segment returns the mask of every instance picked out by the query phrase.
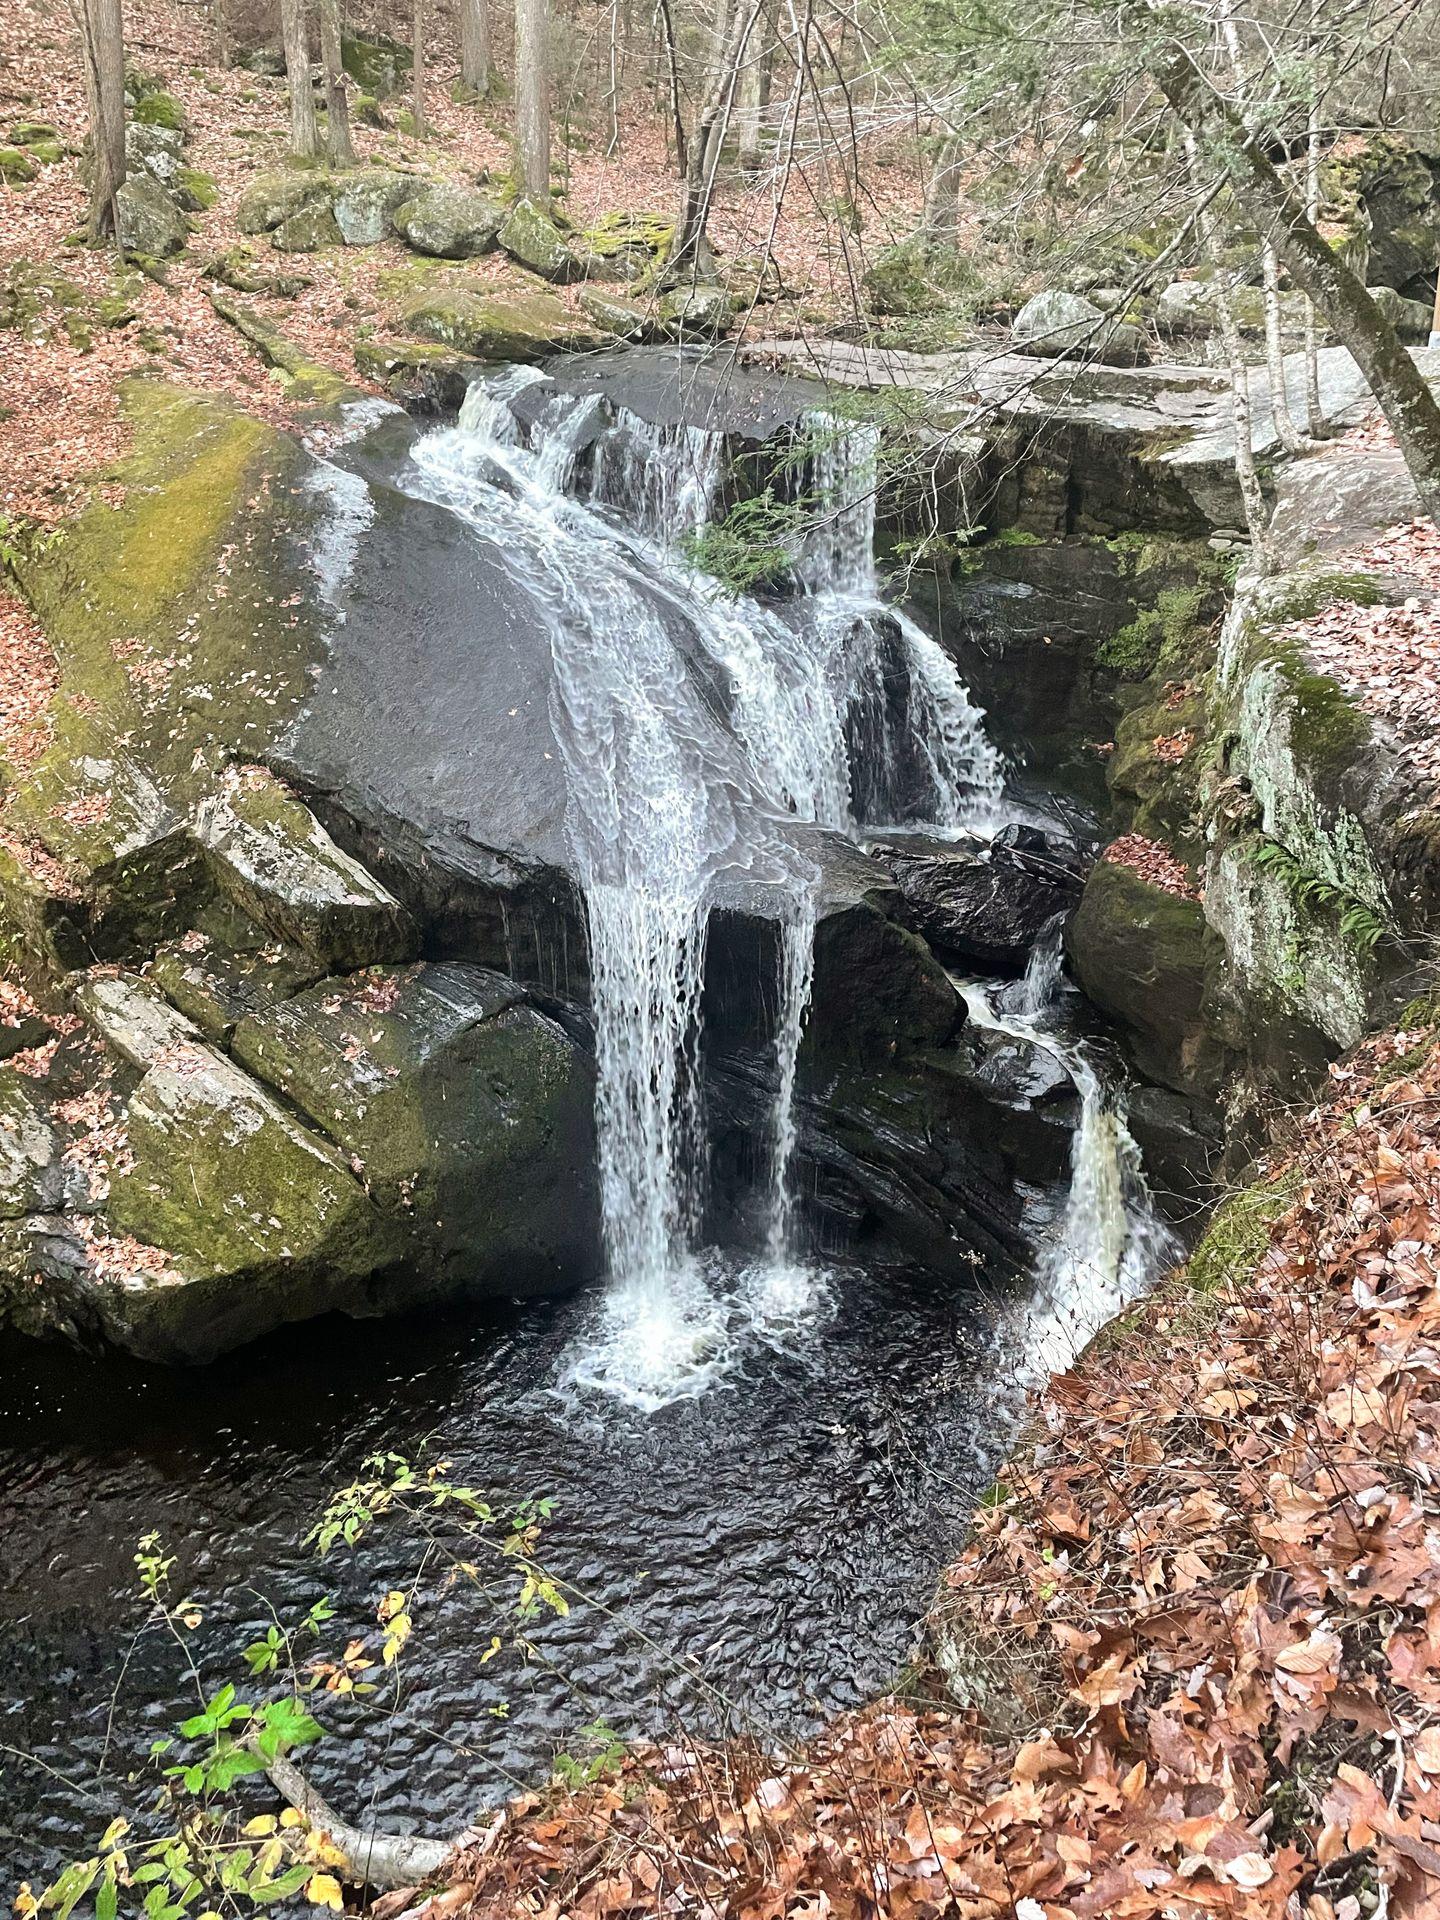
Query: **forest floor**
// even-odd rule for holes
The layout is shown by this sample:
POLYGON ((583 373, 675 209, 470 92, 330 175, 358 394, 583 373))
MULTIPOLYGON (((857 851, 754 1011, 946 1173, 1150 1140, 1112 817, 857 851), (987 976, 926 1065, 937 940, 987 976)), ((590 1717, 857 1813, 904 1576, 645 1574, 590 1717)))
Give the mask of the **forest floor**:
POLYGON ((931 1643, 984 1715, 894 1698, 838 1721, 803 1749, 677 1746, 636 1753, 591 1786, 524 1795, 455 1863, 442 1892, 387 1895, 380 1916, 417 1907, 416 1919, 725 1914, 731 1920, 990 1920, 1121 1920, 1193 1914, 1339 1920, 1440 1911, 1440 1032, 1433 1005, 1332 1070, 1324 1103, 1299 1120, 1254 1187, 1236 1196, 1190 1266, 1111 1328, 1040 1396, 1031 1430, 978 1514, 971 1544, 949 1574, 931 1623, 931 1643))
MULTIPOLYGON (((207 11, 179 0, 131 0, 125 11, 130 63, 158 79, 184 106, 191 129, 185 159, 219 186, 216 206, 195 216, 190 249, 163 269, 163 284, 119 271, 113 252, 77 245, 87 206, 79 159, 87 122, 76 31, 64 0, 11 0, 0 40, 0 126, 39 114, 58 127, 66 156, 23 185, 0 184, 0 298, 19 270, 58 274, 91 306, 123 285, 132 317, 119 327, 90 326, 78 345, 62 299, 49 301, 36 325, 0 327, 0 386, 6 457, 0 476, 0 515, 50 524, 72 509, 76 487, 120 452, 123 428, 115 395, 116 377, 143 368, 221 393, 283 425, 289 418, 281 386, 209 303, 204 263, 243 239, 234 225, 235 203, 250 178, 284 161, 287 124, 284 80, 215 65, 207 11)), ((792 297, 792 310, 820 322, 827 313, 855 309, 862 254, 836 209, 846 194, 823 127, 807 129, 781 200, 770 178, 722 183, 710 231, 723 258, 771 254, 792 297)), ((396 239, 283 259, 309 283, 291 299, 255 303, 306 353, 357 383, 352 346, 361 328, 384 330, 407 287, 403 270, 417 263, 396 239)), ((605 136, 557 126, 555 147, 566 163, 562 205, 581 227, 615 211, 673 214, 680 188, 666 146, 665 95, 637 78, 625 96, 621 146, 607 157, 605 136)), ((383 104, 390 127, 353 127, 359 158, 460 181, 510 169, 509 105, 459 106, 449 96, 459 67, 443 40, 433 51, 428 71, 429 139, 409 139, 393 125, 409 96, 383 104)), ((882 140, 866 150, 861 213, 868 253, 915 229, 924 187, 912 163, 889 153, 882 140)), ((469 263, 467 278, 533 288, 537 283, 497 253, 469 263)), ((357 30, 366 23, 363 4, 349 9, 357 30)))

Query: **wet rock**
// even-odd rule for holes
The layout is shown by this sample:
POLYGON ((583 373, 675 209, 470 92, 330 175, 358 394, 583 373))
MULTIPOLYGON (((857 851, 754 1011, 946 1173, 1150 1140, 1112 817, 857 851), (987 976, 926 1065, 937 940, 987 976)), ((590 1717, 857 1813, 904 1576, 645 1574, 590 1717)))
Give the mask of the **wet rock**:
POLYGON ((1076 979, 1091 1000, 1120 1024, 1129 1039, 1137 1067, 1145 1077, 1183 1093, 1213 1089, 1219 1072, 1216 1051, 1201 1017, 1206 981, 1207 923, 1200 903, 1154 887, 1130 868, 1102 859, 1091 871, 1079 906, 1066 929, 1066 947, 1076 979))
POLYGON ((81 979, 74 992, 74 1005, 122 1060, 144 1071, 170 1051, 200 1038, 197 1027, 136 975, 117 972, 99 971, 81 979))
POLYGON ((179 1011, 191 1020, 207 1040, 227 1049, 238 1022, 257 1016, 315 982, 324 971, 319 961, 299 949, 279 943, 237 951, 224 946, 202 952, 179 942, 161 948, 150 967, 150 977, 179 1011))
POLYGON ((12 1071, 0 1076, 0 1219, 10 1220, 60 1207, 68 1185, 59 1141, 46 1100, 36 1085, 12 1071))
POLYGON ((354 350, 356 369, 363 377, 384 388, 400 402, 418 411, 458 411, 472 382, 485 371, 481 361, 437 343, 386 339, 357 340, 354 350))
POLYGON ((391 215, 391 225, 408 246, 418 253, 441 258, 460 259, 482 255, 494 249, 506 210, 479 191, 442 183, 400 203, 391 215))
POLYGON ((189 224, 172 196, 147 172, 128 177, 118 191, 116 198, 120 244, 126 254, 160 260, 181 252, 188 238, 189 224))
POLYGON ((1010 828, 1011 841, 963 849, 930 842, 911 847, 902 842, 886 847, 884 856, 902 894, 904 922, 942 951, 960 957, 986 972, 1020 972, 1048 923, 1075 906, 1083 883, 1075 850, 1033 829, 1010 828))
POLYGON ((390 1263, 397 1249, 390 1229, 335 1150, 301 1124, 232 1061, 197 1042, 187 1042, 156 1060, 131 1097, 124 1116, 131 1164, 112 1178, 106 1228, 141 1243, 140 1249, 107 1248, 118 1269, 100 1277, 94 1304, 108 1338, 140 1357, 167 1362, 203 1361, 274 1327, 334 1306, 364 1307, 362 1281, 390 1263))
POLYGON ((367 870, 338 847, 317 820, 274 776, 256 768, 234 777, 198 813, 196 829, 223 892, 257 921, 339 971, 408 957, 415 949, 416 932, 403 908, 367 870))
POLYGON ((574 1284, 599 1270, 598 1210, 594 1177, 593 1068, 588 1058, 560 1028, 530 1004, 515 981, 476 966, 445 963, 322 983, 238 1023, 234 1054, 326 1132, 414 1248, 415 1258, 437 1263, 448 1285, 521 1294, 574 1284))

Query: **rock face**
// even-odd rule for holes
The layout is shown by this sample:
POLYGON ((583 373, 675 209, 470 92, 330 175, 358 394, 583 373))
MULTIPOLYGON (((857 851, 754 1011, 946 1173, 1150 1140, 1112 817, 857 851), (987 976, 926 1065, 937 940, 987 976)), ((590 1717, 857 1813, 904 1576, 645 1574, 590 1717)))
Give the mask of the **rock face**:
POLYGON ((1080 897, 1082 873, 1074 850, 1035 829, 1010 828, 1006 839, 972 851, 898 843, 884 853, 902 894, 905 922, 942 952, 951 954, 986 972, 1021 972, 1042 934, 1055 919, 1072 909, 1080 897))
POLYGON ((498 294, 462 287, 453 292, 424 295, 405 312, 402 323, 412 333, 480 361, 535 361, 557 351, 581 351, 605 344, 605 334, 569 312, 558 297, 548 293, 498 294))
POLYGON ((188 223, 175 201, 151 173, 143 172, 126 178, 116 196, 120 243, 125 253, 163 259, 182 251, 188 237, 188 223))
POLYGON ((271 233, 273 245, 283 251, 311 251, 331 245, 374 245, 387 236, 393 211, 416 196, 416 176, 378 168, 360 167, 333 173, 317 169, 300 172, 284 171, 259 175, 247 185, 236 208, 236 222, 242 234, 271 233))
POLYGON ((478 191, 451 185, 438 185, 400 203, 391 215, 392 226, 406 244, 419 253, 449 259, 469 258, 491 251, 497 242, 497 237, 505 217, 504 210, 478 191))

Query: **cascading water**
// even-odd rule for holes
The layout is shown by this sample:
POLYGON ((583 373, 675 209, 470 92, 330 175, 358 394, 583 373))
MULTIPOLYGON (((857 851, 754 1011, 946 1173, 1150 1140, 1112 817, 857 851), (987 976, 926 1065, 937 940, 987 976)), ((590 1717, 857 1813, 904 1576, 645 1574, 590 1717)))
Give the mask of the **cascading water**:
MULTIPOLYGON (((849 831, 899 788, 899 779, 860 781, 850 748, 854 715, 872 693, 884 634, 898 635, 906 702, 880 757, 918 743, 925 785, 911 821, 934 830, 994 820, 1001 766, 948 658, 917 626, 882 605, 873 560, 875 436, 814 421, 816 487, 835 507, 796 565, 802 593, 781 609, 727 593, 685 561, 677 544, 713 514, 723 479, 723 439, 689 426, 655 427, 626 412, 612 422, 595 396, 529 393, 545 376, 515 368, 471 389, 456 426, 429 434, 415 445, 416 487, 466 519, 519 576, 548 626, 554 664, 553 722, 567 770, 567 835, 587 907, 598 1077, 597 1112, 602 1210, 611 1281, 596 1337, 574 1365, 572 1385, 603 1387, 647 1408, 701 1388, 722 1371, 737 1317, 788 1322, 817 1304, 818 1288, 795 1257, 791 1184, 797 1063, 810 996, 820 874, 793 822, 849 831), (715 1257, 696 1253, 704 1189, 699 1037, 707 927, 718 881, 737 873, 775 898, 780 958, 765 1202, 765 1258, 726 1291, 715 1284, 715 1257), (722 719, 695 690, 698 661, 718 668, 729 699, 722 719)), ((880 688, 882 713, 893 722, 891 694, 880 688)))
POLYGON ((1045 1242, 1020 1333, 1022 1375, 1031 1381, 1064 1368, 1106 1322, 1144 1292, 1177 1253, 1177 1243, 1156 1210, 1145 1179, 1139 1149, 1128 1127, 1119 1090, 1106 1084, 1081 1042, 1065 1035, 1055 1024, 1055 1008, 1062 977, 1061 927, 1057 921, 1037 943, 1019 989, 991 991, 974 982, 956 981, 975 1025, 1045 1049, 1059 1061, 1074 1082, 1082 1110, 1071 1148, 1071 1182, 1064 1208, 1045 1242), (1012 998, 1013 1011, 1001 1007, 1001 994, 1012 998))

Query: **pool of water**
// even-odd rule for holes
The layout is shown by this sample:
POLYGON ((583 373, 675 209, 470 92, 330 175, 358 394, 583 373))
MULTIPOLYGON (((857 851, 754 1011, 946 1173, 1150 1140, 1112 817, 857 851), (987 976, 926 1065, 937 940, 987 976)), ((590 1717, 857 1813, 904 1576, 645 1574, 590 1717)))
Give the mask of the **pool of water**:
POLYGON ((415 1541, 391 1533, 321 1564, 303 1539, 327 1499, 375 1448, 443 1450, 456 1480, 555 1500, 541 1558, 583 1597, 535 1631, 535 1656, 482 1662, 493 1624, 460 1588, 422 1599, 398 1689, 362 1704, 319 1695, 327 1736, 307 1765, 341 1812, 447 1829, 546 1773, 584 1725, 601 1716, 622 1735, 746 1726, 785 1736, 884 1687, 907 1660, 929 1591, 996 1459, 1016 1392, 984 1297, 912 1275, 853 1269, 831 1275, 829 1311, 785 1340, 754 1343, 711 1390, 649 1414, 556 1392, 594 1325, 595 1297, 379 1325, 327 1322, 293 1330, 205 1372, 158 1374, 16 1341, 0 1347, 0 1889, 80 1852, 126 1799, 122 1778, 195 1701, 177 1646, 159 1631, 131 1638, 142 1616, 131 1559, 139 1536, 154 1530, 177 1559, 173 1581, 204 1609, 190 1643, 208 1686, 245 1676, 237 1651, 276 1615, 288 1622, 323 1594, 334 1599, 333 1645, 374 1626, 377 1598, 419 1559, 415 1541))

